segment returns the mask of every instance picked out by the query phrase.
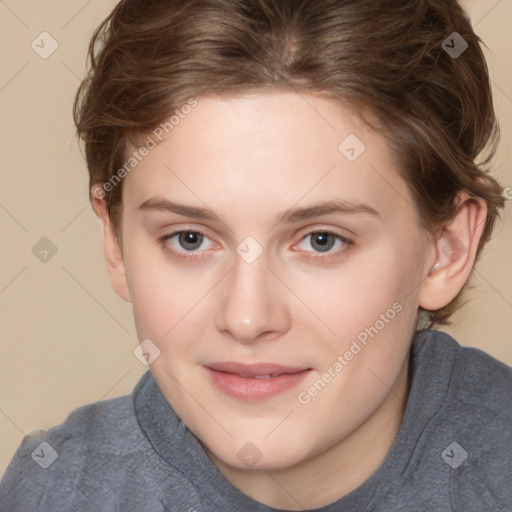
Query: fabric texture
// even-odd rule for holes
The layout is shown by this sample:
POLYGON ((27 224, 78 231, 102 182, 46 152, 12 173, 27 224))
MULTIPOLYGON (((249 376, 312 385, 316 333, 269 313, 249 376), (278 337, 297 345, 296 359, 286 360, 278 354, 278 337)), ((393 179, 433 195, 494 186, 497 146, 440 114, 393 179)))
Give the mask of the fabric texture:
MULTIPOLYGON (((210 460, 196 438, 175 413, 162 394, 148 370, 142 377, 130 395, 91 404, 77 409, 60 425, 24 438, 0 483, 0 512, 6 512, 218 512, 277 511, 248 497, 231 485, 210 460)), ((405 413, 399 432, 385 461, 369 479, 351 493, 332 504, 315 510, 319 512, 363 511, 368 512, 512 512, 512 369, 479 350, 461 347, 447 334, 437 331, 420 331, 411 346, 410 366, 411 386, 405 413)))

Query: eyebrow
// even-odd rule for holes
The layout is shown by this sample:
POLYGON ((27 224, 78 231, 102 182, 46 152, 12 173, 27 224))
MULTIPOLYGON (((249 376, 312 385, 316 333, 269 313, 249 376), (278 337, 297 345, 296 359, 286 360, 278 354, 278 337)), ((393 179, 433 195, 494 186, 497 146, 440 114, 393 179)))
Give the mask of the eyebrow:
POLYGON ((345 201, 334 200, 303 208, 293 208, 283 213, 279 221, 281 223, 289 223, 301 221, 329 214, 368 214, 376 216, 380 214, 373 208, 367 205, 360 203, 353 203, 345 201))
MULTIPOLYGON (((309 207, 301 208, 293 208, 284 212, 278 216, 278 223, 292 223, 310 219, 324 215, 333 214, 367 214, 379 216, 379 213, 373 208, 367 205, 360 203, 353 203, 345 201, 334 200, 320 203, 309 207)), ((165 199, 153 198, 147 200, 140 205, 139 209, 145 211, 166 211, 190 218, 209 220, 219 220, 219 218, 211 209, 191 206, 177 203, 165 199)))
POLYGON ((166 211, 187 217, 199 219, 216 220, 219 218, 210 209, 195 207, 176 203, 163 199, 153 198, 147 200, 140 205, 138 209, 145 211, 166 211))

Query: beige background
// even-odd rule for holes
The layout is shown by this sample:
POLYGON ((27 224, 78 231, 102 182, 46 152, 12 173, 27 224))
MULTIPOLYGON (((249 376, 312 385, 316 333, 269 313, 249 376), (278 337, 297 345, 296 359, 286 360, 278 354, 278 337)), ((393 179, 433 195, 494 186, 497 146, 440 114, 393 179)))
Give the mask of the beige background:
MULTIPOLYGON (((25 434, 63 421, 69 412, 83 404, 128 393, 146 368, 132 354, 138 342, 129 306, 116 296, 111 289, 105 269, 99 228, 88 202, 86 169, 75 139, 71 115, 72 100, 84 70, 86 49, 93 30, 115 5, 113 0, 80 0, 54 1, 0 0, 1 63, 0 68, 0 161, 1 175, 0 219, 3 237, 1 258, 0 297, 2 311, 0 387, 1 474, 25 434), (44 30, 58 42, 58 49, 44 60, 30 46, 44 30), (42 237, 48 237, 59 251, 45 263, 40 261, 31 250, 42 237)), ((512 366, 512 214, 509 208, 477 268, 471 300, 455 318, 455 325, 448 330, 463 344, 481 348, 512 366)), ((512 187, 512 143, 512 59, 512 0, 466 0, 466 5, 478 33, 487 44, 496 104, 502 129, 502 143, 494 173, 505 186, 512 187)))

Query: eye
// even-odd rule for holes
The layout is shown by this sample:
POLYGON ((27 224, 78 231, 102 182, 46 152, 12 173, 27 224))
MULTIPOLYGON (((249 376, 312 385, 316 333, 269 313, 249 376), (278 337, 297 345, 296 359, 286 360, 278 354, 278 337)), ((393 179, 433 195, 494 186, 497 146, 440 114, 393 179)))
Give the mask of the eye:
POLYGON ((166 236, 162 238, 162 241, 169 250, 181 253, 194 253, 207 250, 212 247, 213 243, 206 235, 196 231, 180 231, 166 236))
POLYGON ((175 235, 175 237, 180 247, 188 251, 194 251, 200 249, 204 242, 205 238, 202 234, 195 232, 182 232, 175 235))
POLYGON ((351 245, 351 241, 339 235, 325 231, 316 232, 310 233, 303 238, 298 245, 301 250, 318 253, 332 253, 345 247, 351 245))

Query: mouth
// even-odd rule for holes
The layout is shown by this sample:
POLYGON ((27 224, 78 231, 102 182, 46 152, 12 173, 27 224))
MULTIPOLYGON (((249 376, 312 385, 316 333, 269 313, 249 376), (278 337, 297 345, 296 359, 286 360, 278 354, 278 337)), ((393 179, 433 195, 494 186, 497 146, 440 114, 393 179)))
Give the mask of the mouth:
POLYGON ((229 396, 245 401, 254 402, 269 399, 298 385, 311 372, 311 368, 288 367, 269 363, 245 364, 230 362, 212 364, 204 367, 209 374, 210 379, 217 389, 229 396))

